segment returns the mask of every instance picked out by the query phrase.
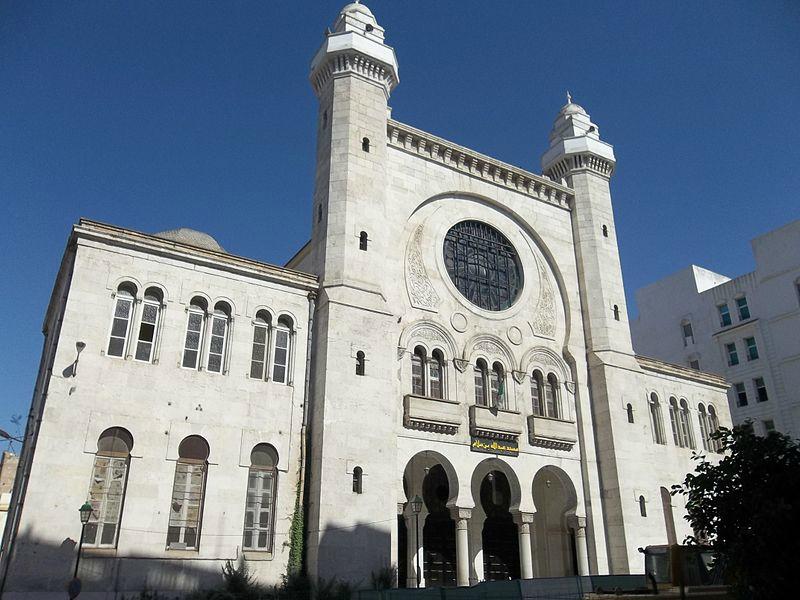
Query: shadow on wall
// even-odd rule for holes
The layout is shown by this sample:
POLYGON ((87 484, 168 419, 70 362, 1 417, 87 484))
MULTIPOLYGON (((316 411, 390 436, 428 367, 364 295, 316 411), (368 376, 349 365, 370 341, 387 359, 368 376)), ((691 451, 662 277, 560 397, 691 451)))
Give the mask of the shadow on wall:
MULTIPOLYGON (((225 558, 211 560, 154 558, 139 556, 116 557, 111 549, 104 556, 88 556, 84 548, 78 575, 82 582, 82 593, 97 592, 108 593, 110 598, 117 593, 136 593, 144 589, 162 592, 178 592, 219 586, 223 581, 221 571, 225 558)), ((3 598, 12 598, 16 594, 28 592, 64 592, 74 573, 77 541, 67 538, 59 545, 44 542, 21 534, 17 539, 13 559, 8 572, 3 598)))
POLYGON ((377 527, 373 524, 359 523, 354 526, 340 527, 332 526, 324 530, 320 538, 318 556, 318 576, 326 580, 335 577, 339 580, 352 583, 357 588, 368 588, 371 584, 370 575, 392 564, 391 557, 391 532, 392 522, 381 523, 382 527, 377 527))

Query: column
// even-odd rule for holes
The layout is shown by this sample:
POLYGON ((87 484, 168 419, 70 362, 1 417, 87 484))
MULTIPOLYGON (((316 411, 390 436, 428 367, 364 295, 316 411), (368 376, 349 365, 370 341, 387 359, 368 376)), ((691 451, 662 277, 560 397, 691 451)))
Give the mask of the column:
POLYGON ((522 579, 529 579, 533 578, 533 566, 531 536, 531 530, 534 516, 533 513, 528 513, 518 512, 513 515, 514 520, 518 527, 519 552, 520 560, 520 573, 522 579))
POLYGON ((574 516, 570 519, 575 535, 575 539, 578 567, 578 574, 582 576, 589 575, 589 571, 588 550, 586 536, 586 517, 578 516, 574 516))
POLYGON ((455 507, 450 508, 451 515, 456 525, 456 578, 458 586, 466 587, 469 586, 469 575, 470 571, 469 566, 469 535, 468 526, 471 515, 471 509, 455 507))

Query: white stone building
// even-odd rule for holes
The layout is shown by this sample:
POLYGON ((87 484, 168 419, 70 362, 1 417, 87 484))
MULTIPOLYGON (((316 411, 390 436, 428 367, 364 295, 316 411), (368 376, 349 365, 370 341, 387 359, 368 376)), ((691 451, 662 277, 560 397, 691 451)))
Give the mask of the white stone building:
POLYGON ((756 266, 754 271, 732 279, 693 265, 635 292, 639 315, 631 325, 635 349, 644 354, 722 375, 732 384, 728 394, 731 414, 735 423, 751 420, 755 431, 762 434, 775 430, 800 438, 800 219, 756 238, 751 242, 756 266))
POLYGON ((682 501, 664 492, 692 469, 691 448, 712 450, 707 433, 729 422, 724 378, 633 354, 610 195, 614 153, 584 109, 570 101, 558 113, 542 163, 544 176, 513 166, 389 118, 388 99, 399 80, 396 57, 369 8, 353 3, 342 10, 311 64, 311 82, 319 101, 316 175, 310 240, 283 269, 227 254, 206 235, 184 230, 147 235, 82 219, 72 232, 45 321, 45 346, 6 538, 13 544, 2 565, 5 596, 61 590, 72 574, 79 527, 76 509, 89 497, 95 507, 79 571, 87 594, 142 589, 178 590, 209 584, 224 560, 244 557, 262 581, 274 582, 287 570, 289 527, 301 483, 309 575, 368 582, 370 573, 394 563, 400 570, 399 586, 469 584, 482 580, 643 571, 638 547, 682 539, 688 532, 682 501))

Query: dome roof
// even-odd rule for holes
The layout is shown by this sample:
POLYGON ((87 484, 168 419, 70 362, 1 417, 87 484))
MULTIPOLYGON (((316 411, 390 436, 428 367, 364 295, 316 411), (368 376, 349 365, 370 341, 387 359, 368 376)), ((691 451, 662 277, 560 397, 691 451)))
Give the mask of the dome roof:
POLYGON ((157 237, 167 240, 209 250, 220 252, 226 252, 213 237, 206 233, 188 228, 178 228, 153 234, 157 237))
POLYGON ((577 114, 588 115, 584 108, 577 104, 572 102, 570 102, 562 107, 560 113, 562 115, 572 115, 577 114))
POLYGON ((354 2, 347 5, 341 10, 341 14, 348 13, 358 12, 368 16, 374 19, 374 16, 370 9, 364 5, 358 2, 354 2))

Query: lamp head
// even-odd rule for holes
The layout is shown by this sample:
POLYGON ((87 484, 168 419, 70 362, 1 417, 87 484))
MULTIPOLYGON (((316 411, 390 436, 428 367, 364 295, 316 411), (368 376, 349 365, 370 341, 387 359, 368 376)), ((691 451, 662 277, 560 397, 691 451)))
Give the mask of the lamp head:
POLYGON ((77 353, 80 354, 85 348, 86 344, 82 341, 79 341, 75 343, 77 353))
POLYGON ((87 500, 79 509, 81 523, 85 525, 89 520, 91 516, 93 509, 91 504, 87 500))
POLYGON ((422 509, 423 501, 419 495, 415 495, 411 502, 412 511, 416 514, 420 513, 422 509))

